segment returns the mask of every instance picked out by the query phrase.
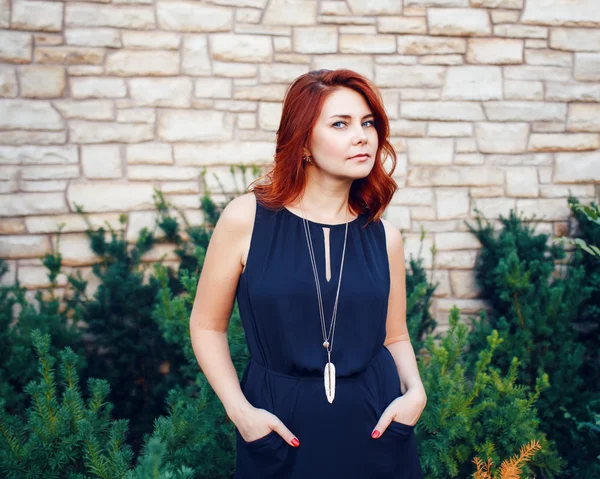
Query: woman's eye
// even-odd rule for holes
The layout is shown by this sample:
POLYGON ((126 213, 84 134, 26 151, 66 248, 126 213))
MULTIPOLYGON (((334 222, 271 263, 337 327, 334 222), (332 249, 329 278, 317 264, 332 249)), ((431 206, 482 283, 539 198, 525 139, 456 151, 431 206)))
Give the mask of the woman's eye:
POLYGON ((345 124, 344 122, 340 121, 336 122, 331 126, 335 126, 334 127, 339 124, 345 124))
MULTIPOLYGON (((335 125, 345 125, 346 123, 342 121, 338 121, 331 125, 334 127, 338 129, 340 129, 335 125)), ((372 120, 368 120, 364 122, 363 121, 363 126, 366 124, 371 124, 367 126, 374 126, 374 121, 372 120)))
POLYGON ((368 120, 364 122, 363 125, 366 123, 370 123, 371 125, 368 126, 374 126, 374 121, 372 120, 368 120))

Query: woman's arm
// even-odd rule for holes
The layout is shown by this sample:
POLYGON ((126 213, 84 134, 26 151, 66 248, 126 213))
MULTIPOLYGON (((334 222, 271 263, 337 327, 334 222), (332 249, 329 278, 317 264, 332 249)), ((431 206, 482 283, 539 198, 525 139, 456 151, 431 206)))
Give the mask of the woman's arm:
POLYGON ((388 258, 390 267, 390 290, 386 323, 386 337, 385 344, 391 352, 396 364, 400 380, 402 395, 407 393, 426 404, 426 394, 420 376, 415 355, 408 332, 406 317, 406 288, 404 250, 403 240, 399 231, 388 220, 383 220, 385 228, 388 258))
POLYGON ((229 417, 235 422, 235 418, 250 406, 241 389, 236 371, 232 362, 227 337, 227 331, 240 275, 243 269, 242 260, 244 245, 249 243, 255 213, 255 201, 251 193, 232 200, 225 208, 215 226, 205 257, 190 318, 190 332, 193 349, 200 367, 222 403, 229 417))

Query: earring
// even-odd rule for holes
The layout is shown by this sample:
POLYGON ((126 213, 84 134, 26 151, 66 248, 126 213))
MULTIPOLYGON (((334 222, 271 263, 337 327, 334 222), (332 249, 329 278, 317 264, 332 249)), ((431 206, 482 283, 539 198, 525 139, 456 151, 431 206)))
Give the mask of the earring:
POLYGON ((302 160, 309 164, 312 164, 313 162, 312 157, 309 155, 305 154, 302 156, 302 160))

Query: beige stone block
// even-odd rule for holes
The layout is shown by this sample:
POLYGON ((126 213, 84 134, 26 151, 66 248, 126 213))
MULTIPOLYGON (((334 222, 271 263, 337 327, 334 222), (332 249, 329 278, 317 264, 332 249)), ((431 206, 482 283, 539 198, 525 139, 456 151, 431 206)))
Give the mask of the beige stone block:
POLYGON ((213 61, 213 75, 232 78, 253 78, 257 76, 258 72, 258 66, 254 63, 239 63, 223 62, 213 61))
POLYGON ((430 35, 467 36, 488 36, 492 33, 492 29, 488 13, 484 9, 461 8, 429 8, 427 11, 427 18, 430 35))
POLYGON ((21 129, 34 130, 62 130, 64 126, 63 120, 48 102, 25 100, 5 100, 0 100, 0 129, 13 130, 21 129))
POLYGON ((8 66, 4 65, 0 65, 0 97, 7 98, 13 98, 17 96, 18 90, 17 80, 15 70, 13 67, 8 66))
POLYGON ((154 79, 148 78, 137 78, 129 81, 130 91, 132 97, 139 106, 170 107, 180 107, 185 108, 191 105, 192 82, 189 78, 179 77, 181 78, 166 79, 158 78, 154 79))
POLYGON ((565 131, 566 127, 565 122, 534 122, 532 126, 532 132, 539 133, 561 133, 565 131))
POLYGON ((504 64, 519 64, 523 62, 523 40, 516 39, 486 38, 472 38, 468 40, 468 47, 466 59, 468 63, 501 65, 504 64))
POLYGON ((223 112, 209 111, 203 111, 163 110, 159 112, 158 123, 158 136, 161 140, 168 141, 217 141, 221 140, 226 141, 233 139, 233 118, 228 114, 223 112))
POLYGON ((168 51, 133 51, 121 50, 108 55, 106 63, 106 70, 108 74, 120 76, 164 76, 175 75, 179 73, 179 53, 168 51))
POLYGON ((504 78, 510 80, 529 80, 552 81, 557 81, 562 82, 571 80, 571 69, 567 68, 547 66, 523 65, 517 66, 508 66, 504 67, 504 78))
POLYGON ((160 188, 163 193, 167 194, 171 193, 184 194, 200 193, 200 185, 198 181, 174 181, 170 182, 162 182, 160 188))
MULTIPOLYGON (((0 28, 10 28, 11 4, 11 0, 0 0, 0 28)), ((2 280, 0 277, 0 285, 2 280)))
POLYGON ((156 211, 133 211, 128 216, 128 222, 126 236, 126 240, 131 243, 135 242, 140 235, 142 229, 146 228, 150 231, 154 232, 155 236, 159 238, 164 236, 159 228, 157 228, 156 222, 158 218, 158 215, 156 211))
POLYGON ((295 52, 309 54, 336 53, 338 46, 338 35, 336 27, 330 26, 318 26, 314 27, 299 27, 294 29, 293 34, 293 49, 295 52))
POLYGON ((234 9, 226 7, 216 6, 189 1, 157 1, 157 15, 159 27, 163 30, 190 32, 201 32, 230 31, 233 27, 233 13, 234 9))
POLYGON ((54 46, 61 45, 65 44, 63 35, 58 33, 33 33, 34 46, 54 46))
POLYGON ((411 206, 410 209, 410 215, 412 220, 418 221, 420 220, 431 221, 435 220, 436 216, 435 209, 429 206, 411 206))
POLYGON ((74 65, 101 65, 104 61, 104 50, 98 48, 63 46, 57 46, 53 47, 36 47, 34 54, 36 63, 49 64, 74 65))
POLYGON ((501 168, 483 166, 479 167, 475 166, 463 167, 424 167, 414 168, 409 171, 408 178, 408 185, 413 187, 432 186, 492 186, 504 184, 504 172, 501 168))
POLYGON ((571 132, 600 132, 600 105, 595 104, 575 103, 571 103, 569 106, 568 115, 567 130, 571 132))
POLYGON ((499 197, 493 197, 491 198, 479 198, 473 202, 471 216, 474 217, 479 213, 485 218, 495 220, 500 216, 507 217, 509 216, 511 210, 516 209, 516 199, 499 197))
POLYGON ((114 117, 114 110, 112 102, 107 100, 85 100, 81 101, 65 100, 53 102, 53 106, 60 112, 63 117, 70 119, 104 120, 112 120, 114 117))
POLYGON ((507 153, 512 154, 521 153, 527 151, 527 143, 529 132, 529 125, 526 123, 501 123, 483 122, 475 125, 475 134, 479 150, 484 153, 507 153))
POLYGON ((550 31, 550 40, 549 44, 551 48, 558 50, 562 50, 582 52, 595 52, 600 51, 600 30, 587 28, 552 28, 550 31))
POLYGON ((403 235, 404 243, 405 259, 407 260, 412 257, 417 258, 423 258, 423 267, 427 269, 431 269, 433 264, 433 258, 431 250, 433 246, 433 235, 429 234, 426 234, 425 238, 421 238, 421 234, 405 233, 403 235))
POLYGON ((521 22, 528 24, 552 25, 565 26, 600 26, 600 12, 597 7, 595 0, 573 0, 569 2, 565 2, 562 0, 528 0, 522 15, 521 22))
MULTIPOLYGON (((425 122, 420 122, 404 120, 400 119, 401 120, 394 120, 389 122, 390 128, 390 134, 394 136, 409 137, 422 137, 426 135, 426 126, 427 126, 425 122)), ((398 149, 395 144, 394 146, 397 150, 398 149)))
POLYGON ((70 136, 70 140, 75 143, 101 143, 106 142, 135 143, 154 139, 154 130, 153 125, 141 124, 129 124, 113 122, 101 122, 77 120, 70 122, 69 126, 70 136))
POLYGON ((156 115, 154 109, 150 108, 129 108, 127 109, 122 109, 117 111, 117 122, 124 123, 146 123, 151 124, 155 123, 156 115))
POLYGON ((477 251, 471 251, 465 250, 463 251, 440 251, 436 253, 435 260, 435 264, 436 268, 441 268, 450 270, 459 269, 467 269, 471 270, 475 267, 477 256, 477 251))
POLYGON ((62 26, 63 6, 63 2, 56 2, 29 0, 15 0, 12 5, 12 17, 11 28, 17 30, 55 31, 60 31, 62 26))
POLYGON ((467 188, 453 188, 443 189, 436 189, 436 201, 437 219, 442 220, 461 218, 467 217, 469 212, 469 192, 467 188))
POLYGON ((94 47, 102 47, 119 48, 122 46, 119 31, 115 29, 107 28, 69 28, 65 30, 65 39, 67 44, 75 46, 94 47))
POLYGON ((272 84, 270 85, 261 85, 242 88, 236 88, 232 97, 236 100, 247 100, 264 101, 279 102, 283 100, 288 85, 272 84))
MULTIPOLYGON (((66 266, 84 266, 99 262, 99 257, 92 251, 89 238, 85 234, 79 233, 61 234, 59 247, 62 257, 62 264, 66 266)), ((56 237, 53 237, 52 241, 55 248, 56 246, 56 237)))
POLYGON ((479 103, 473 102, 453 102, 449 101, 437 102, 419 102, 405 101, 400 104, 401 113, 401 117, 409 119, 449 121, 480 121, 485 119, 482 107, 479 103))
MULTIPOLYGON (((419 13, 419 8, 414 8, 412 12, 409 12, 407 7, 468 7, 469 5, 469 0, 405 0, 405 9, 404 14, 409 16, 409 13, 413 13, 415 14, 419 13)), ((421 10, 425 10, 424 8, 421 10)))
MULTIPOLYGON (((194 75, 206 76, 211 74, 211 63, 208 51, 208 41, 206 35, 186 35, 183 40, 182 63, 181 68, 183 73, 194 75)), ((214 74, 218 75, 215 64, 215 70, 214 74)))
POLYGON ((154 208, 152 197, 153 193, 153 185, 150 183, 120 183, 101 181, 82 181, 72 181, 67 191, 67 199, 74 211, 74 203, 82 205, 84 211, 92 213, 97 212, 117 212, 139 210, 146 210, 154 208))
POLYGON ((240 113, 237 117, 237 127, 241 129, 253 130, 257 127, 257 122, 256 115, 252 113, 240 113))
POLYGON ((464 59, 462 55, 456 54, 450 55, 429 55, 423 56, 419 58, 420 64, 427 65, 460 65, 464 64, 464 59))
POLYGON ((405 101, 426 101, 439 100, 441 96, 440 90, 436 88, 423 89, 413 88, 403 88, 400 92, 400 97, 401 103, 405 101))
POLYGON ((154 7, 150 6, 130 6, 102 5, 91 3, 67 3, 65 13, 65 25, 68 27, 74 26, 89 27, 108 27, 138 29, 153 29, 156 27, 155 20, 154 7))
POLYGON ((597 82, 600 81, 600 53, 575 53, 574 79, 582 81, 593 81, 597 82))
POLYGON ((573 134, 532 134, 529 143, 528 151, 575 151, 594 150, 600 148, 600 136, 597 134, 575 133, 573 134))
POLYGON ((453 163, 456 165, 483 165, 485 162, 485 158, 483 155, 475 153, 467 153, 465 154, 456 154, 453 163))
MULTIPOLYGON (((292 39, 288 37, 274 37, 273 39, 274 51, 280 53, 278 52, 287 53, 292 52, 293 48, 292 47, 292 39)), ((274 59, 277 61, 277 58, 274 59)))
POLYGON ((307 0, 303 1, 295 0, 270 0, 264 13, 262 23, 266 25, 290 25, 295 26, 312 25, 317 23, 317 12, 318 6, 316 0, 307 0))
POLYGON ((405 230, 410 229, 411 221, 410 211, 409 208, 402 206, 390 205, 386 210, 385 218, 389 221, 393 223, 395 227, 402 231, 405 230))
POLYGON ((411 206, 432 206, 434 201, 434 190, 431 188, 415 188, 405 187, 397 190, 392 199, 391 205, 392 204, 411 206))
POLYGON ((31 181, 25 180, 21 180, 19 185, 21 191, 26 192, 38 193, 53 192, 65 192, 68 185, 68 180, 37 180, 31 181))
POLYGON ((213 109, 222 111, 239 112, 254 112, 258 110, 258 103, 255 101, 227 100, 215 100, 213 105, 213 109))
MULTIPOLYGON (((25 218, 28 233, 57 233, 59 224, 63 224, 61 232, 83 232, 88 229, 88 225, 82 215, 73 213, 74 214, 46 216, 29 216, 25 218)), ((104 226, 108 222, 115 230, 119 231, 122 227, 119 221, 119 213, 110 213, 108 214, 97 214, 87 215, 87 218, 93 228, 98 228, 104 226)))
POLYGON ((385 110, 387 115, 390 120, 399 118, 399 92, 396 90, 381 89, 380 92, 382 96, 383 101, 385 110))
POLYGON ((517 210, 528 218, 534 217, 538 219, 544 219, 548 221, 560 221, 565 220, 569 217, 571 212, 567 202, 563 198, 558 199, 527 199, 517 200, 517 210))
POLYGON ((4 259, 31 258, 37 258, 51 252, 50 242, 47 236, 37 235, 2 235, 0 238, 0 256, 4 259))
POLYGON ((443 85, 446 71, 444 67, 436 66, 407 66, 385 65, 375 65, 375 73, 376 83, 381 87, 439 87, 443 85))
POLYGON ((567 113, 567 105, 563 103, 553 103, 547 102, 542 104, 535 102, 512 102, 505 101, 501 102, 488 102, 483 105, 488 119, 494 121, 565 121, 567 113))
POLYGON ((16 180, 17 178, 18 173, 20 169, 16 166, 0 166, 0 180, 3 181, 7 181, 16 180))
POLYGON ((260 80, 262 84, 277 83, 285 83, 287 85, 301 75, 307 73, 309 69, 308 65, 280 64, 260 64, 260 80))
POLYGON ((390 65, 415 65, 419 63, 425 56, 420 57, 412 55, 376 55, 375 58, 375 63, 379 64, 390 65))
POLYGON ((202 78, 195 80, 195 96, 201 98, 231 98, 233 89, 231 79, 215 78, 202 78))
POLYGON ((595 197, 595 187, 593 184, 587 185, 570 185, 544 185, 540 187, 540 196, 544 198, 567 198, 571 195, 581 199, 583 197, 595 197))
POLYGON ((172 181, 181 180, 191 180, 198 179, 200 175, 198 168, 189 167, 154 165, 136 165, 127 167, 127 177, 131 180, 143 180, 147 181, 154 180, 172 181))
POLYGON ((418 34, 422 34, 423 35, 427 33, 427 27, 426 18, 422 17, 421 18, 415 17, 404 17, 382 16, 377 18, 377 28, 380 33, 418 34))
POLYGON ((451 290, 449 276, 449 271, 441 270, 433 270, 431 273, 430 280, 436 287, 433 294, 434 298, 447 297, 451 296, 451 290))
POLYGON ((517 24, 500 24, 498 25, 494 25, 493 30, 493 34, 498 37, 521 38, 543 39, 548 37, 548 28, 536 26, 517 24))
POLYGON ((543 82, 533 81, 506 80, 504 83, 504 100, 511 100, 542 101, 544 98, 544 86, 543 82))
POLYGON ((562 52, 546 49, 527 49, 525 52, 525 63, 532 65, 544 65, 564 67, 570 67, 572 64, 572 56, 570 53, 562 52))
POLYGON ((21 169, 21 180, 44 180, 67 179, 77 178, 79 175, 79 169, 78 165, 38 165, 34 166, 23 166, 21 169))
POLYGON ((456 153, 473 153, 477 152, 477 146, 476 142, 474 138, 457 138, 455 141, 456 149, 456 153))
POLYGON ((0 147, 0 164, 15 164, 19 163, 27 165, 30 164, 76 164, 78 161, 77 147, 73 145, 62 147, 44 147, 30 146, 14 147, 10 146, 6 147, 0 147))
POLYGON ((170 32, 164 32, 156 31, 152 32, 136 31, 122 31, 122 38, 124 48, 139 49, 156 49, 177 50, 179 47, 181 42, 181 38, 179 34, 170 32))
POLYGON ((435 236, 435 244, 438 251, 472 250, 482 247, 476 236, 469 232, 438 232, 435 236))
POLYGON ((394 0, 382 0, 378 2, 372 2, 368 0, 349 0, 350 9, 354 15, 397 15, 402 13, 402 3, 394 0))
POLYGON ((591 152, 565 152, 556 154, 556 163, 554 173, 552 180, 555 183, 587 183, 600 181, 600 152, 595 151, 591 152))
POLYGON ((371 35, 354 35, 346 34, 339 37, 339 47, 341 53, 373 54, 376 53, 394 53, 396 50, 396 40, 394 35, 379 34, 375 36, 371 35))
POLYGON ((472 198, 489 198, 500 197, 504 196, 504 187, 471 187, 470 190, 470 194, 472 198))
POLYGON ((265 163, 273 160, 275 145, 269 142, 251 141, 246 142, 231 142, 196 144, 175 144, 174 149, 175 163, 179 165, 184 165, 201 166, 207 164, 213 165, 246 164, 265 163))
POLYGON ((537 169, 534 167, 517 167, 515 168, 508 168, 506 171, 506 194, 510 197, 532 197, 534 198, 539 196, 538 178, 537 169))
POLYGON ((104 144, 106 145, 94 145, 82 146, 81 149, 83 173, 85 177, 93 179, 112 179, 121 178, 123 174, 121 163, 121 157, 119 145, 104 144))
POLYGON ((126 96, 127 92, 126 84, 124 80, 119 78, 71 78, 70 83, 72 96, 77 99, 96 98, 122 98, 126 96))
POLYGON ((290 36, 292 31, 291 27, 285 26, 271 26, 262 24, 258 25, 250 24, 251 25, 236 24, 234 31, 236 34, 267 35, 290 36))
POLYGON ((219 33, 210 36, 210 46, 212 57, 217 60, 223 61, 256 62, 271 62, 273 53, 271 40, 268 36, 235 34, 227 33, 219 33))
POLYGON ((465 53, 467 48, 467 44, 465 39, 448 37, 434 37, 415 35, 399 35, 397 38, 397 52, 404 55, 419 55, 442 54, 465 53))
POLYGON ((457 66, 455 67, 449 67, 446 76, 442 94, 442 98, 448 100, 472 100, 481 101, 498 99, 502 99, 502 72, 500 67, 490 66, 457 66))
POLYGON ((64 68, 59 66, 29 65, 22 67, 20 75, 21 96, 28 98, 37 98, 39 99, 59 97, 64 95, 65 88, 66 84, 64 68))
POLYGON ((55 132, 45 131, 35 131, 14 130, 10 131, 4 131, 0 137, 0 145, 57 145, 66 143, 66 131, 55 132))
POLYGON ((447 165, 452 164, 454 144, 452 139, 420 138, 408 139, 408 154, 409 162, 414 165, 447 165))
POLYGON ((545 39, 526 39, 525 42, 525 46, 526 48, 537 49, 544 49, 548 48, 548 41, 545 39))
POLYGON ((481 291, 476 282, 474 273, 470 271, 453 270, 449 272, 450 274, 450 281, 452 294, 456 297, 462 299, 473 299, 479 296, 481 291))
MULTIPOLYGON (((20 265, 18 271, 18 278, 20 285, 28 289, 37 289, 49 287, 51 283, 48 274, 48 270, 45 266, 25 265, 20 265)), ((62 273, 57 276, 56 281, 56 286, 63 287, 67 284, 67 278, 66 274, 62 273)))
POLYGON ((553 155, 550 153, 535 153, 531 154, 520 154, 516 155, 510 154, 491 154, 486 156, 486 163, 495 166, 548 166, 553 164, 553 155))
POLYGON ((429 122, 428 126, 427 135, 431 137, 450 137, 473 136, 473 127, 471 123, 455 122, 429 122))
POLYGON ((516 9, 523 9, 524 0, 470 0, 471 7, 495 8, 516 9))
POLYGON ((235 17, 236 23, 259 23, 262 15, 262 11, 258 9, 254 8, 245 8, 241 7, 236 9, 235 17))
POLYGON ((553 101, 565 101, 570 102, 574 101, 587 102, 600 102, 600 84, 592 83, 550 82, 546 82, 546 100, 553 101))
POLYGON ((278 103, 264 102, 260 102, 259 106, 258 115, 258 120, 260 128, 264 130, 271 131, 277 131, 281 117, 282 111, 282 104, 278 103))
POLYGON ((73 77, 77 77, 99 75, 104 75, 104 67, 95 65, 74 65, 72 66, 67 66, 67 72, 69 76, 73 77))
POLYGON ((5 31, 0 31, 0 61, 19 64, 31 62, 32 56, 32 36, 30 33, 4 30, 5 31))
POLYGON ((173 158, 172 148, 171 144, 150 142, 152 143, 143 143, 131 145, 127 145, 126 149, 127 163, 130 164, 173 164, 173 158))
POLYGON ((63 213, 67 211, 67 207, 64 199, 64 195, 60 193, 20 193, 16 195, 0 195, 0 216, 23 216, 35 214, 50 214, 63 213))
MULTIPOLYGON (((372 80, 374 80, 373 61, 371 56, 363 55, 346 55, 339 54, 335 55, 319 55, 314 57, 313 62, 315 69, 328 68, 326 69, 348 68, 372 80)), ((379 85, 377 86, 381 87, 384 85, 379 85)))
POLYGON ((320 3, 319 15, 349 15, 351 14, 349 6, 345 2, 335 1, 324 1, 320 3))
POLYGON ((508 10, 503 10, 498 9, 498 10, 490 10, 491 19, 493 24, 504 24, 509 23, 513 24, 519 22, 520 15, 520 11, 508 10))

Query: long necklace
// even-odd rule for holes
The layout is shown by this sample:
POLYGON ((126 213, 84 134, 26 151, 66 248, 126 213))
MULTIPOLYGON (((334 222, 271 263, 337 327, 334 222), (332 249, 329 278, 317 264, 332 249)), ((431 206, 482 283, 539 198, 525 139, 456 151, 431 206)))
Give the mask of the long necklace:
POLYGON ((335 397, 336 379, 335 365, 331 362, 331 354, 333 343, 337 313, 338 302, 345 256, 348 227, 348 208, 346 208, 346 224, 344 242, 338 284, 329 332, 326 331, 325 319, 320 284, 316 264, 310 229, 303 206, 302 200, 300 203, 303 213, 303 221, 311 263, 315 279, 323 339, 323 347, 327 350, 328 360, 324 370, 324 383, 327 400, 332 403, 335 397))

